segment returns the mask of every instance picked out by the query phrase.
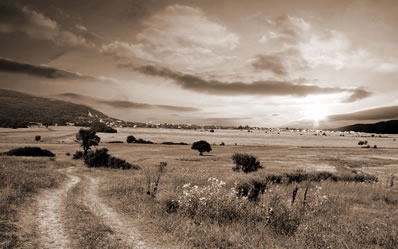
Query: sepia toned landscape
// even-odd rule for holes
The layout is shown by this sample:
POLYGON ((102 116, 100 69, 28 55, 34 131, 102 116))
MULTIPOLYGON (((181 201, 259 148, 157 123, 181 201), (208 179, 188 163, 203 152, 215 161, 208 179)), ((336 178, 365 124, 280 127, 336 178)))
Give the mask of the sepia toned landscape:
POLYGON ((0 9, 0 248, 87 249, 161 249, 358 248, 398 248, 398 63, 397 2, 393 0, 246 0, 83 0, 54 1, 50 0, 1 0, 0 9))
POLYGON ((75 139, 80 128, 51 126, 47 128, 1 129, 0 151, 7 151, 17 147, 37 146, 55 153, 55 157, 46 158, 1 156, 2 196, 2 246, 10 248, 281 248, 316 248, 330 246, 337 248, 362 248, 366 247, 383 248, 394 248, 397 241, 397 216, 398 193, 395 176, 398 171, 398 143, 396 135, 366 137, 372 148, 364 148, 357 143, 362 139, 357 133, 328 132, 326 136, 313 136, 317 133, 290 132, 268 133, 258 130, 249 133, 245 130, 232 130, 200 131, 134 128, 119 128, 117 133, 97 133, 101 139, 98 149, 106 147, 112 155, 139 166, 139 170, 87 168, 83 161, 73 159, 73 154, 81 149, 75 139), (234 163, 231 158, 234 153, 246 153, 255 155, 264 167, 253 173, 233 172, 234 163), (212 143, 212 151, 201 156, 191 149, 191 142, 202 138, 212 143), (129 135, 156 142, 152 144, 126 143, 126 139, 129 135), (239 186, 246 186, 249 191, 247 196, 239 196, 239 186), (187 145, 172 145, 160 144, 165 141, 190 143, 187 145), (160 180, 155 195, 146 193, 153 190, 159 176, 160 180), (159 171, 159 162, 168 162, 163 171, 159 171), (258 200, 251 199, 256 191, 260 191, 258 200), (37 134, 41 137, 40 141, 34 141, 37 134), (295 201, 291 195, 296 191, 295 201))

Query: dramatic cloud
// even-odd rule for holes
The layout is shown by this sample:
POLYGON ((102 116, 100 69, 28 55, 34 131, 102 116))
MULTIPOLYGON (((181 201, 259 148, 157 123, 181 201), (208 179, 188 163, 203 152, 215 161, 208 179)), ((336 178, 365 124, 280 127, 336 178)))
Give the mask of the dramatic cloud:
POLYGON ((82 37, 61 29, 57 22, 47 17, 40 13, 25 6, 24 7, 20 7, 10 4, 4 4, 0 4, 0 33, 21 32, 34 39, 49 40, 60 46, 66 45, 71 46, 88 45, 86 39, 82 37))
POLYGON ((103 76, 99 76, 99 77, 81 74, 76 72, 72 72, 64 70, 51 67, 33 65, 31 64, 22 63, 2 58, 0 58, 0 72, 22 74, 29 75, 41 78, 52 79, 76 80, 93 81, 102 81, 112 83, 116 83, 117 81, 111 78, 108 78, 103 76))
POLYGON ((193 112, 200 111, 200 109, 192 107, 177 106, 167 105, 157 105, 141 103, 134 102, 130 101, 112 100, 106 100, 78 94, 72 93, 66 93, 56 96, 65 100, 70 100, 73 102, 78 102, 79 104, 96 105, 104 105, 115 108, 132 109, 152 109, 157 108, 171 111, 182 112, 193 112))
POLYGON ((372 95, 371 93, 363 89, 357 88, 350 97, 343 101, 346 103, 356 102, 357 101, 368 97, 372 95))
POLYGON ((302 57, 300 51, 295 48, 288 48, 290 49, 285 49, 278 51, 268 53, 264 54, 258 55, 253 59, 252 59, 251 63, 254 68, 259 71, 269 71, 279 76, 286 76, 289 72, 297 70, 304 70, 308 69, 308 64, 306 60, 302 57))
MULTIPOLYGON (((362 96, 366 97, 366 91, 362 89, 349 89, 334 87, 322 87, 311 85, 294 84, 289 82, 268 80, 261 81, 257 81, 250 83, 237 82, 227 83, 215 80, 206 80, 196 76, 173 71, 171 70, 150 65, 137 68, 131 68, 147 75, 162 77, 173 80, 176 84, 185 89, 209 94, 222 95, 271 95, 284 96, 288 95, 301 96, 305 96, 313 94, 328 94, 349 92, 353 95, 346 102, 350 100, 353 101, 357 100, 362 96)), ((129 67, 129 65, 124 65, 125 67, 129 67)))
POLYGON ((363 49, 355 49, 351 43, 350 39, 343 33, 335 30, 321 29, 315 27, 301 18, 289 16, 282 16, 274 19, 266 19, 262 24, 269 30, 258 39, 260 43, 267 47, 276 47, 277 50, 269 52, 269 50, 263 54, 257 55, 253 60, 253 67, 258 70, 262 69, 270 71, 280 75, 285 75, 289 72, 294 72, 298 70, 323 66, 327 66, 332 67, 338 70, 346 68, 353 69, 366 69, 378 72, 398 72, 398 61, 393 59, 382 59, 372 55, 371 53, 363 49), (294 65, 287 70, 286 64, 292 64, 292 60, 294 65), (287 51, 296 51, 294 55, 287 51), (274 66, 267 62, 275 62, 274 66), (279 68, 283 71, 275 70, 275 67, 279 68), (267 63, 260 63, 263 61, 267 63))
POLYGON ((398 106, 391 106, 387 107, 383 107, 371 109, 350 113, 343 114, 331 115, 328 118, 329 121, 350 121, 371 120, 379 120, 394 119, 398 118, 398 106))
POLYGON ((115 41, 106 45, 102 46, 102 51, 107 54, 111 54, 120 59, 123 58, 127 60, 142 60, 148 62, 155 62, 163 64, 169 67, 186 69, 191 68, 198 68, 212 66, 222 62, 229 58, 228 52, 236 48, 239 43, 239 37, 235 34, 230 32, 223 26, 207 18, 204 12, 199 9, 186 6, 177 5, 173 5, 142 21, 143 29, 137 34, 135 43, 129 43, 121 41, 115 41))

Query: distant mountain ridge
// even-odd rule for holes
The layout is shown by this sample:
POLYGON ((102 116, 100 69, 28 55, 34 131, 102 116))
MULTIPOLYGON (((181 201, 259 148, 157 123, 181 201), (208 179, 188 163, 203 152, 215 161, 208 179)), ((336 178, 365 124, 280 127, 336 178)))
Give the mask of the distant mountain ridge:
POLYGON ((342 127, 334 129, 334 130, 341 131, 347 131, 364 132, 368 133, 387 134, 398 134, 398 120, 389 120, 391 121, 386 121, 370 124, 356 124, 342 127))
POLYGON ((113 119, 106 115, 88 106, 76 104, 64 101, 47 98, 34 96, 19 92, 4 89, 0 89, 0 127, 15 128, 20 128, 25 127, 30 123, 41 123, 45 125, 65 125, 68 123, 85 123, 99 120, 100 119, 113 119))

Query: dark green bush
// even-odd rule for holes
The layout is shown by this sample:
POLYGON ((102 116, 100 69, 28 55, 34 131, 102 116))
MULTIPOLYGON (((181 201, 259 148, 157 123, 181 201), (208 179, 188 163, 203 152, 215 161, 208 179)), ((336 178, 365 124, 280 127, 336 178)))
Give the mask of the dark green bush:
POLYGON ((35 141, 37 141, 37 142, 41 140, 41 136, 37 135, 36 137, 35 135, 35 141))
POLYGON ((257 171, 259 169, 263 168, 257 158, 252 155, 251 155, 244 153, 235 153, 232 157, 232 159, 234 162, 236 166, 233 168, 232 167, 233 171, 239 171, 241 170, 246 173, 257 171))
POLYGON ((94 132, 111 133, 117 133, 117 130, 112 128, 105 124, 100 122, 92 122, 90 126, 91 130, 96 131, 94 132))
POLYGON ((85 156, 84 157, 84 162, 89 168, 94 167, 107 167, 110 156, 108 153, 108 149, 104 148, 98 150, 98 148, 95 152, 91 152, 91 151, 85 156))
POLYGON ((114 157, 110 156, 112 157, 109 157, 107 165, 109 168, 120 169, 135 169, 137 170, 141 168, 137 165, 131 164, 126 161, 119 158, 114 157))
POLYGON ((4 153, 5 155, 12 156, 21 156, 40 157, 53 157, 56 155, 50 151, 45 149, 41 149, 40 147, 22 147, 20 148, 16 148, 4 153))
POLYGON ((90 152, 85 156, 84 157, 84 163, 90 168, 96 168, 100 167, 118 169, 136 169, 136 170, 140 169, 138 165, 131 164, 126 161, 119 158, 113 157, 109 154, 108 153, 108 149, 104 148, 102 149, 98 149, 94 152, 90 152))
POLYGON ((147 140, 144 140, 140 138, 139 139, 134 142, 134 143, 143 144, 155 144, 151 141, 147 140))
POLYGON ((241 183, 238 183, 235 188, 236 192, 239 197, 246 197, 251 201, 258 201, 261 194, 265 192, 267 185, 267 180, 264 181, 252 179, 250 181, 241 183))
POLYGON ((187 143, 181 142, 163 142, 160 144, 169 145, 189 145, 187 143))
POLYGON ((133 136, 128 136, 126 140, 127 143, 134 143, 136 140, 137 139, 133 136))
POLYGON ((78 160, 79 159, 83 159, 84 155, 85 154, 81 151, 76 151, 73 155, 73 159, 78 160))

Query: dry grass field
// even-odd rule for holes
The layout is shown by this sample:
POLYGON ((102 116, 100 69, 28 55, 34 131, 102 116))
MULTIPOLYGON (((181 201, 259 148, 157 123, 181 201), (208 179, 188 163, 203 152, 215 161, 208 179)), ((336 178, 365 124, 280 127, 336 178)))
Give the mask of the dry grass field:
MULTIPOLYGON (((110 154, 140 166, 141 170, 87 169, 81 160, 72 160, 72 154, 79 149, 79 144, 74 141, 78 127, 52 127, 31 129, 0 129, 0 153, 21 146, 38 146, 56 153, 55 160, 7 157, 1 156, 0 178, 9 180, 1 182, 1 200, 9 200, 12 195, 22 204, 15 205, 13 201, 2 202, 2 209, 14 214, 1 216, 2 227, 11 227, 25 211, 26 198, 34 198, 40 205, 40 198, 51 199, 55 190, 60 196, 48 210, 54 213, 54 222, 64 229, 56 236, 44 233, 30 234, 23 229, 11 228, 1 230, 1 243, 9 248, 40 244, 55 248, 60 245, 69 248, 395 248, 398 243, 398 136, 377 136, 350 134, 329 133, 325 136, 316 136, 311 133, 266 133, 262 131, 202 131, 143 129, 119 129, 117 134, 98 133, 102 140, 98 148, 106 147, 110 154), (378 177, 377 183, 326 180, 321 182, 307 181, 288 183, 268 183, 264 192, 257 201, 250 201, 247 197, 237 198, 236 184, 265 180, 269 176, 285 176, 289 174, 321 173, 328 172, 341 177, 370 175, 378 177), (253 173, 234 172, 231 158, 234 153, 247 153, 256 156, 265 168, 253 173), (127 144, 125 138, 129 135, 159 143, 168 141, 188 143, 190 145, 127 144), (212 145, 212 151, 202 156, 191 148, 192 142, 203 139, 212 145), (35 191, 19 191, 26 181, 34 185, 35 191), (371 146, 377 145, 377 149, 358 146, 359 140, 367 140, 371 146), (159 171, 159 162, 167 162, 164 173, 159 171), (147 195, 148 190, 153 194, 156 181, 160 177, 155 195, 147 195), (29 181, 32 171, 37 173, 34 181, 29 181), (34 141, 36 135, 41 135, 41 142, 34 141), (123 143, 108 143, 112 141, 123 141, 123 143)), ((50 220, 48 224, 29 224, 47 231, 45 226, 51 226, 50 220)))

